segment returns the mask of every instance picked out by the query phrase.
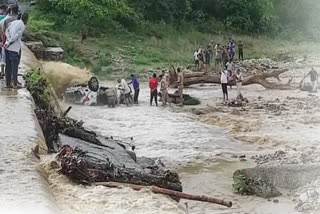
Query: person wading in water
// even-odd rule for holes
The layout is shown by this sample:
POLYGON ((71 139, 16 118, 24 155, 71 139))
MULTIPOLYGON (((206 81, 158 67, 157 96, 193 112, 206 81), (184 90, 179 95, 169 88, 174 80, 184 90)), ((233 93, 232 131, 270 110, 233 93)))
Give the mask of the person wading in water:
POLYGON ((228 102, 228 88, 227 90, 228 82, 228 72, 226 66, 224 70, 223 68, 221 71, 221 75, 220 79, 222 88, 223 96, 223 101, 225 104, 227 100, 228 102))
POLYGON ((150 106, 152 106, 153 100, 154 99, 155 101, 157 107, 158 105, 157 95, 158 91, 157 93, 158 82, 157 75, 154 73, 152 78, 149 80, 150 96, 150 106))
POLYGON ((183 94, 184 82, 184 78, 183 73, 182 73, 180 68, 178 68, 177 71, 178 75, 178 79, 176 83, 178 84, 178 89, 179 101, 179 105, 182 106, 183 106, 184 101, 183 94))
POLYGON ((137 79, 134 74, 131 74, 132 81, 129 83, 133 85, 134 93, 134 104, 138 104, 138 99, 140 90, 139 85, 139 83, 137 79))
POLYGON ((131 92, 130 88, 127 83, 125 79, 118 79, 118 83, 120 83, 119 87, 117 88, 123 93, 124 97, 124 101, 127 106, 130 106, 128 105, 132 104, 132 100, 130 99, 133 99, 129 96, 131 96, 131 92))
POLYGON ((305 78, 307 78, 310 74, 310 78, 312 86, 312 92, 317 92, 317 87, 318 87, 317 85, 319 76, 318 75, 317 70, 316 72, 314 68, 312 68, 310 72, 305 76, 301 82, 303 82, 305 78))
POLYGON ((166 105, 168 102, 171 107, 171 104, 169 98, 168 89, 169 85, 168 80, 168 76, 166 75, 161 75, 160 89, 162 94, 162 106, 166 106, 166 105))

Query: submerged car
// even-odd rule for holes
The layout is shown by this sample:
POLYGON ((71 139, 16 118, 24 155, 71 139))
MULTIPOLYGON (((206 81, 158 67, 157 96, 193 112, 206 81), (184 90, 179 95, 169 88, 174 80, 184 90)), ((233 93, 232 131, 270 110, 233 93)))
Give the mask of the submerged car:
POLYGON ((95 77, 91 77, 87 84, 78 84, 70 86, 65 92, 64 101, 75 104, 94 106, 95 105, 104 106, 102 105, 107 105, 110 107, 114 107, 119 103, 121 103, 121 94, 119 97, 118 92, 118 91, 116 87, 104 87, 99 85, 99 80, 95 77))

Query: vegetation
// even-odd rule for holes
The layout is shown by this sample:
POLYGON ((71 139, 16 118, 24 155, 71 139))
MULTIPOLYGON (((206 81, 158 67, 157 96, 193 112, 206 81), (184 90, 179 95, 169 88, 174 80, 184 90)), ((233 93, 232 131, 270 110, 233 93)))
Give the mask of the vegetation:
POLYGON ((98 0, 38 0, 36 7, 32 10, 28 30, 49 46, 60 44, 66 51, 66 62, 89 67, 98 75, 116 78, 120 75, 128 75, 133 72, 148 75, 150 68, 155 69, 168 67, 168 64, 185 65, 192 63, 192 52, 201 45, 205 46, 211 41, 225 43, 230 35, 237 40, 242 40, 245 45, 245 58, 257 58, 274 56, 282 50, 286 50, 298 55, 312 54, 315 40, 319 38, 320 30, 320 20, 316 12, 320 9, 317 0, 302 1, 298 0, 194 0, 98 0), (79 43, 81 28, 84 24, 89 27, 89 39, 83 44, 79 43))

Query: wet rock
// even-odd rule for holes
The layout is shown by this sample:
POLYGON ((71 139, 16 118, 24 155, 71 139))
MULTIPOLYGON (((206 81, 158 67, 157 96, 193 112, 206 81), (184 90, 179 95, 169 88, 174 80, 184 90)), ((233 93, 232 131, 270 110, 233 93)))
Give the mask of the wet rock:
POLYGON ((240 156, 238 157, 240 158, 246 158, 246 155, 242 155, 240 156))
POLYGON ((272 183, 268 180, 264 178, 262 174, 255 174, 252 170, 248 169, 243 169, 241 170, 237 170, 234 174, 233 178, 234 182, 233 187, 234 192, 239 194, 246 195, 254 195, 265 198, 270 198, 280 196, 281 194, 272 183))
POLYGON ((278 199, 274 199, 273 202, 274 203, 279 203, 279 200, 278 199))

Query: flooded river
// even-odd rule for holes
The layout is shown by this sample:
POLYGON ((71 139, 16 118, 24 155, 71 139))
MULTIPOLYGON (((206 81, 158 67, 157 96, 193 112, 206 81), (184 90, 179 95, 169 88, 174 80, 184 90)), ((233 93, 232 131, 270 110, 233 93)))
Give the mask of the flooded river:
POLYGON ((70 116, 85 121, 85 126, 101 134, 129 141, 132 136, 137 155, 150 157, 159 158, 168 166, 178 171, 181 177, 185 193, 204 194, 234 201, 234 206, 230 209, 207 203, 191 202, 182 201, 178 204, 167 197, 162 195, 156 195, 146 190, 136 192, 130 189, 113 189, 102 187, 88 187, 74 184, 65 177, 51 170, 47 163, 54 157, 46 155, 42 157, 42 170, 39 166, 39 162, 33 155, 32 150, 37 143, 43 139, 39 131, 39 127, 34 118, 32 101, 27 91, 23 90, 15 91, 7 91, 1 90, 0 95, 0 135, 2 140, 0 146, 0 176, 1 180, 0 213, 31 213, 98 214, 110 213, 115 214, 178 214, 188 213, 192 214, 219 213, 293 213, 293 206, 287 198, 280 198, 281 205, 266 200, 253 197, 241 197, 232 193, 232 176, 234 171, 239 168, 250 167, 255 165, 249 161, 243 162, 230 158, 232 154, 249 154, 255 151, 254 147, 232 139, 227 135, 225 130, 198 122, 192 115, 185 113, 177 113, 174 108, 150 107, 148 101, 148 90, 142 90, 141 101, 139 106, 128 107, 122 106, 112 109, 105 107, 73 106, 70 116), (21 211, 15 212, 15 208, 21 211))
MULTIPOLYGON (((187 212, 185 201, 181 201, 178 205, 163 196, 135 193, 130 190, 102 190, 108 192, 109 197, 103 200, 121 200, 121 212, 118 205, 112 205, 99 201, 99 205, 113 213, 192 213, 196 214, 213 213, 282 213, 293 212, 293 206, 288 199, 281 198, 281 205, 262 199, 251 197, 242 197, 232 193, 232 176, 236 169, 255 166, 251 161, 243 162, 231 158, 232 154, 250 154, 256 151, 255 147, 235 140, 229 137, 224 129, 206 125, 197 121, 192 114, 184 113, 177 113, 177 108, 149 106, 149 94, 147 89, 141 91, 139 106, 128 107, 122 106, 113 109, 105 107, 73 106, 70 116, 86 122, 84 126, 106 136, 112 136, 117 139, 129 141, 132 136, 137 155, 161 159, 168 166, 177 170, 181 177, 185 192, 195 194, 204 194, 234 201, 234 206, 230 209, 211 204, 195 202, 187 202, 187 212), (123 191, 129 196, 122 199, 123 191), (159 203, 158 209, 154 208, 154 203, 159 203), (110 191, 117 191, 116 195, 110 194, 110 191), (273 212, 276 208, 281 212, 273 212), (154 201, 149 201, 151 196, 154 201), (131 209, 134 203, 135 209, 131 209), (150 211, 147 207, 153 207, 150 211)), ((195 88, 191 93, 198 94, 203 93, 195 88)), ((94 190, 86 192, 91 195, 94 190)), ((56 195, 61 198, 60 193, 56 195)))

